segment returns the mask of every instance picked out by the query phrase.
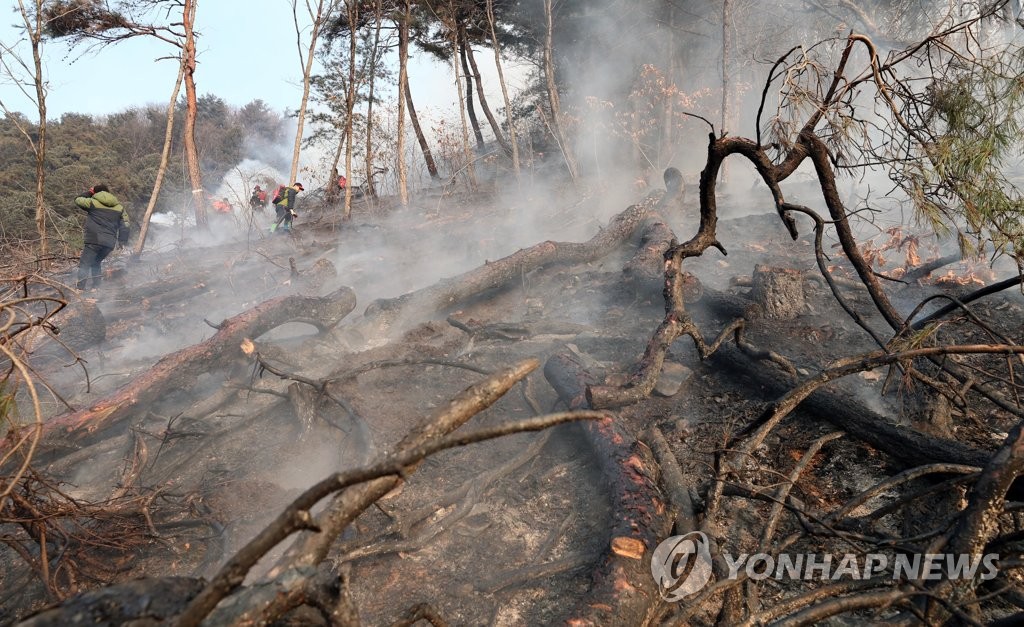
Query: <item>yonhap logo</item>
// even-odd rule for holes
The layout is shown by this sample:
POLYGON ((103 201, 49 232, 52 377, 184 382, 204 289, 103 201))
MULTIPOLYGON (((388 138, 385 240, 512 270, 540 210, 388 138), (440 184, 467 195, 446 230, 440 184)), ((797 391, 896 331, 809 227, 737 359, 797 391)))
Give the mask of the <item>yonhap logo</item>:
POLYGON ((710 581, 712 574, 712 565, 708 538, 703 532, 695 531, 683 535, 669 537, 658 545, 652 554, 651 563, 651 572, 658 585, 661 596, 666 602, 678 602, 702 589, 710 581))
MULTIPOLYGON (((869 580, 888 575, 894 582, 924 580, 960 580, 989 581, 999 574, 999 554, 917 554, 895 553, 891 555, 880 553, 852 554, 782 553, 778 555, 763 553, 733 555, 724 551, 722 579, 735 580, 745 577, 755 582, 767 579, 801 581, 869 580)), ((677 603, 701 590, 712 579, 712 563, 709 538, 702 532, 694 531, 686 534, 669 537, 658 545, 652 554, 651 571, 663 600, 677 603)))

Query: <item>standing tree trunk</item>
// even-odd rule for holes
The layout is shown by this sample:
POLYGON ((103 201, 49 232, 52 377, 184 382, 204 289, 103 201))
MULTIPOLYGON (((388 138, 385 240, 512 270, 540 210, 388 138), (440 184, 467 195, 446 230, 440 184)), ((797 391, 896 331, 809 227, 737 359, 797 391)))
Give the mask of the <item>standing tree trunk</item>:
POLYGON ((136 257, 140 256, 143 251, 151 217, 156 205, 166 171, 173 140, 173 131, 175 107, 186 67, 184 54, 182 55, 179 65, 179 69, 174 88, 168 104, 164 143, 153 189, 145 212, 140 222, 140 233, 133 252, 136 257))
POLYGON ((496 33, 493 6, 493 0, 486 0, 486 6, 487 16, 497 72, 504 102, 509 136, 513 169, 517 177, 520 175, 520 166, 518 146, 518 141, 513 119, 511 103, 503 72, 503 67, 500 56, 500 49, 496 33))
POLYGON ((356 68, 357 36, 356 27, 359 15, 359 0, 346 0, 346 9, 350 33, 349 81, 346 102, 346 113, 347 117, 345 127, 346 149, 346 164, 345 171, 346 181, 343 220, 348 221, 351 216, 352 186, 351 184, 354 124, 353 120, 356 92, 356 68))
POLYGON ((544 64, 551 117, 552 134, 558 143, 571 178, 575 181, 578 179, 578 168, 574 154, 568 143, 562 127, 560 103, 556 78, 553 50, 553 32, 554 28, 553 11, 553 0, 544 0, 544 12, 546 27, 546 32, 544 48, 544 64))
MULTIPOLYGON (((463 139, 463 150, 466 161, 465 169, 470 189, 476 189, 475 167, 473 153, 470 146, 469 129, 467 122, 467 103, 461 89, 457 89, 463 139)), ((457 30, 452 28, 452 60, 456 86, 460 85, 460 56, 462 56, 462 48, 459 44, 457 30)), ((478 145, 482 140, 479 135, 479 130, 475 129, 478 134, 478 145)), ((471 90, 467 87, 467 95, 471 95, 471 90)), ((452 174, 453 179, 458 172, 452 174)))
POLYGON ((45 200, 44 196, 46 145, 46 89, 43 73, 41 53, 43 18, 42 14, 43 0, 35 0, 34 15, 30 15, 22 0, 18 0, 19 9, 30 41, 33 59, 33 81, 36 95, 35 102, 39 118, 36 142, 29 136, 29 142, 34 154, 36 174, 35 205, 35 224, 39 239, 38 258, 40 265, 44 268, 48 266, 48 241, 45 200))
POLYGON ((299 109, 297 113, 297 126, 295 139, 293 147, 293 156, 289 178, 289 184, 294 184, 297 178, 304 124, 308 103, 315 49, 319 34, 326 17, 324 13, 324 0, 319 0, 315 15, 312 11, 308 1, 306 6, 312 19, 312 27, 308 49, 303 63, 303 50, 297 14, 297 0, 292 0, 292 10, 296 33, 299 58, 303 79, 303 93, 299 109))
POLYGON ((658 147, 658 165, 662 168, 666 167, 672 159, 676 147, 674 135, 675 131, 674 124, 675 117, 674 106, 677 94, 676 83, 675 20, 675 12, 676 8, 674 2, 666 2, 668 11, 667 22, 666 50, 665 54, 668 60, 668 66, 666 80, 667 85, 670 90, 669 96, 664 100, 662 130, 658 147))
POLYGON ((468 37, 464 23, 460 27, 462 31, 461 34, 465 56, 468 60, 476 83, 477 96, 483 111, 495 136, 496 140, 506 154, 511 154, 511 149, 487 103, 478 66, 471 46, 468 37))
POLYGON ((478 119, 477 118, 473 101, 473 75, 468 65, 465 40, 463 39, 462 26, 458 26, 457 45, 458 54, 466 82, 464 103, 473 131, 478 149, 483 151, 484 145, 484 141, 478 119))
POLYGON ((192 197, 196 226, 202 228, 208 227, 205 193, 202 186, 202 178, 195 138, 195 124, 197 113, 197 102, 194 75, 196 68, 196 53, 194 33, 194 26, 197 0, 184 0, 183 11, 183 26, 185 33, 185 41, 182 51, 185 68, 184 77, 186 92, 186 114, 183 140, 188 171, 192 188, 192 197))
POLYGON ((378 50, 380 39, 383 10, 381 4, 381 0, 376 0, 374 8, 375 14, 375 25, 373 46, 370 53, 368 79, 368 98, 366 132, 366 152, 365 156, 366 176, 366 191, 370 198, 376 198, 374 179, 373 122, 373 113, 375 81, 379 56, 378 50))
POLYGON ((405 0, 403 12, 398 22, 399 40, 399 70, 398 85, 397 140, 396 152, 397 162, 399 199, 402 206, 408 205, 408 180, 407 166, 405 158, 405 100, 404 93, 408 85, 408 59, 409 25, 411 10, 411 0, 405 0))
POLYGON ((410 86, 408 80, 406 80, 404 93, 405 97, 405 101, 408 106, 409 117, 421 148, 428 171, 432 179, 436 179, 440 178, 437 166, 426 138, 423 132, 415 109, 410 86))
MULTIPOLYGON (((729 60, 731 17, 731 0, 723 0, 722 11, 722 93, 720 133, 726 133, 730 115, 729 80, 729 60)), ((726 163, 722 163, 720 181, 725 182, 727 178, 727 170, 726 163)))

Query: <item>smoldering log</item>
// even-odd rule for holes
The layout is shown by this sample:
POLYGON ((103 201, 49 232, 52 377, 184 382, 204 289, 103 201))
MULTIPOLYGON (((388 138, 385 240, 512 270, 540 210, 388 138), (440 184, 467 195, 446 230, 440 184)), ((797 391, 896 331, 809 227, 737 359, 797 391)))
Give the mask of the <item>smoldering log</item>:
MULTIPOLYGON (((932 436, 914 429, 894 425, 848 393, 834 387, 829 389, 816 391, 802 403, 802 407, 866 443, 886 453, 903 469, 931 463, 944 462, 983 467, 991 455, 985 451, 971 448, 955 441, 932 436)), ((724 344, 709 358, 709 364, 724 373, 745 376, 757 381, 766 396, 779 397, 793 389, 797 384, 796 378, 780 370, 752 360, 732 344, 724 344)), ((701 303, 716 314, 725 317, 743 317, 751 321, 761 314, 760 306, 745 299, 707 288, 701 303)))
POLYGON ((354 292, 345 286, 322 298, 293 295, 272 299, 221 323, 217 332, 209 339, 166 356, 126 385, 87 408, 61 416, 44 424, 44 434, 51 437, 59 434, 63 438, 77 444, 95 437, 97 433, 127 417, 174 389, 188 388, 200 374, 222 366, 241 355, 241 342, 247 338, 255 338, 284 323, 296 321, 309 323, 323 330, 333 327, 354 309, 356 302, 354 292))
POLYGON ((18 623, 19 627, 59 627, 83 625, 157 624, 171 618, 180 613, 187 603, 200 592, 207 583, 201 579, 182 577, 162 577, 158 578, 144 578, 83 593, 65 600, 57 606, 39 612, 18 623))
MULTIPOLYGON (((623 268, 623 275, 627 283, 639 294, 660 292, 664 285, 665 254, 677 243, 676 236, 660 214, 653 213, 643 224, 640 243, 637 250, 623 268)), ((702 285, 696 276, 685 272, 684 302, 689 303, 697 302, 702 296, 702 285)))
POLYGON ((403 312, 433 313, 444 311, 484 291, 505 285, 536 269, 552 264, 579 264, 591 262, 603 257, 627 240, 660 208, 676 202, 682 193, 681 180, 666 172, 666 181, 670 186, 668 192, 656 192, 649 195, 641 202, 628 208, 612 218, 608 225, 588 241, 580 243, 545 241, 457 276, 442 280, 431 286, 392 299, 379 299, 371 303, 364 313, 365 317, 382 319, 389 324, 402 316, 403 312))
MULTIPOLYGON (((577 601, 566 622, 573 625, 643 624, 660 597, 649 569, 651 552, 668 533, 672 523, 664 498, 658 487, 658 467, 649 449, 624 430, 610 413, 607 419, 582 425, 583 436, 597 457, 611 495, 613 518, 610 529, 609 548, 593 575, 593 583, 587 594, 577 601)), ((574 354, 564 351, 549 357, 544 369, 545 377, 570 409, 583 409, 587 407, 585 388, 596 382, 574 354)))
MULTIPOLYGON (((968 447, 958 442, 935 437, 913 429, 895 425, 840 388, 815 391, 802 403, 801 407, 873 447, 888 454, 899 468, 907 468, 941 462, 984 467, 992 453, 968 447)), ((797 380, 781 370, 765 366, 764 362, 755 362, 731 345, 723 345, 708 361, 720 372, 745 376, 755 381, 767 396, 778 397, 792 390, 797 384, 797 380)))

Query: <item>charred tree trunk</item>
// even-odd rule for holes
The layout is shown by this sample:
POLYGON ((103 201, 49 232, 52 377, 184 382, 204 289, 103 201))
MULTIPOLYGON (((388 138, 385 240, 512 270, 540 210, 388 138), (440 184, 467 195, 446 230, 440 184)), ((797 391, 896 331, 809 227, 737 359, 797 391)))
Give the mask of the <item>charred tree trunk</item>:
MULTIPOLYGON (((346 145, 345 156, 345 175, 347 180, 351 182, 352 174, 352 159, 354 136, 354 122, 353 118, 356 94, 356 64, 357 42, 357 30, 354 25, 358 24, 359 12, 359 3, 355 0, 347 0, 345 5, 348 22, 352 27, 350 28, 349 47, 348 88, 346 100, 346 113, 347 117, 345 129, 346 145)), ((345 188, 343 220, 348 221, 351 216, 352 186, 349 182, 345 188)))
POLYGON ((91 440, 108 427, 136 414, 142 408, 175 389, 188 388, 198 375, 223 365, 241 356, 243 340, 253 339, 288 321, 304 321, 324 329, 334 326, 355 307, 355 296, 351 289, 344 287, 323 298, 288 296, 272 299, 221 323, 213 337, 203 342, 167 355, 151 368, 123 387, 89 407, 51 420, 45 426, 44 433, 78 444, 91 440))
POLYGON ((546 241, 455 277, 443 280, 429 287, 396 298, 376 300, 369 305, 364 315, 368 318, 383 318, 390 325, 408 312, 415 312, 421 316, 443 311, 480 292, 501 286, 521 277, 528 271, 554 263, 576 264, 589 262, 604 256, 630 237, 663 202, 664 194, 656 193, 614 217, 608 226, 585 243, 567 243, 546 241))
POLYGON ((520 172, 520 162, 517 135, 512 114, 512 108, 504 75, 499 44, 495 28, 495 19, 493 7, 493 0, 487 0, 486 8, 491 39, 494 52, 496 68, 504 102, 509 135, 509 140, 513 169, 518 178, 520 172))
POLYGON ((466 84, 465 89, 465 104, 466 110, 474 135, 476 141, 477 149, 481 151, 484 149, 484 140, 478 119, 476 115, 473 97, 473 84, 474 74, 470 69, 467 58, 468 57, 467 50, 468 45, 465 38, 464 27, 460 24, 458 30, 458 52, 466 84))
POLYGON ((476 82, 476 86, 477 96, 484 114, 488 121, 496 140, 506 154, 511 155, 511 148, 505 138, 494 116, 489 107, 486 99, 479 69, 465 29, 465 24, 461 25, 463 45, 465 53, 465 58, 468 59, 472 71, 472 75, 476 82))
POLYGON ((194 25, 197 0, 184 0, 183 13, 183 25, 185 33, 185 40, 182 50, 185 68, 184 78, 186 90, 186 113, 183 139, 188 173, 192 187, 191 193, 194 213, 197 227, 204 228, 208 226, 205 192, 202 185, 202 178, 197 147, 195 141, 195 125, 197 113, 197 100, 194 76, 196 68, 196 50, 194 32, 194 25))
MULTIPOLYGON (((454 183, 457 175, 464 172, 470 189, 475 189, 477 185, 475 173, 475 161, 469 138, 469 126, 467 122, 467 116, 468 106, 466 97, 461 89, 457 89, 462 136, 462 150, 466 164, 456 168, 451 177, 451 182, 454 183)), ((462 50, 453 23, 452 26, 451 44, 452 64, 455 80, 457 87, 461 82, 460 58, 462 50)), ((482 145, 482 136, 478 140, 478 145, 482 145)), ((467 92, 471 97, 471 90, 467 87, 467 92)), ((475 132, 479 133, 478 127, 475 132)))
POLYGON ((409 117, 421 148, 425 161, 426 166, 432 179, 440 179, 437 166, 426 138, 423 132, 415 109, 411 91, 408 80, 406 81, 404 91, 405 101, 408 106, 409 117))
POLYGON ((401 205, 406 206, 408 202, 408 176, 405 149, 405 115, 406 101, 404 94, 408 84, 408 61, 409 23, 411 11, 411 0, 405 0, 401 15, 398 19, 399 51, 399 59, 397 129, 397 141, 396 150, 399 198, 401 205))
POLYGON ((562 118, 554 58, 554 31, 553 0, 543 0, 545 24, 546 24, 544 50, 544 71, 546 78, 547 92, 551 116, 552 133, 558 143, 571 178, 575 181, 579 175, 578 167, 574 152, 570 146, 562 124, 562 118))
MULTIPOLYGON (((571 625, 644 624, 650 611, 659 600, 659 594, 649 568, 650 554, 669 531, 672 525, 663 495, 658 487, 658 467, 649 449, 624 430, 610 413, 607 419, 581 425, 584 438, 600 462, 603 475, 611 495, 613 518, 608 546, 600 564, 593 574, 593 584, 588 594, 576 602, 566 622, 571 625)), ((545 363, 544 376, 571 410, 588 408, 584 390, 595 381, 571 353, 563 352, 554 355, 545 363)))
POLYGON ((376 73, 379 56, 378 50, 380 41, 381 27, 383 17, 382 12, 381 0, 377 0, 374 6, 375 17, 374 40, 369 63, 367 117, 365 165, 366 187, 366 193, 371 198, 377 197, 374 179, 374 164, 373 131, 374 124, 373 111, 376 73))

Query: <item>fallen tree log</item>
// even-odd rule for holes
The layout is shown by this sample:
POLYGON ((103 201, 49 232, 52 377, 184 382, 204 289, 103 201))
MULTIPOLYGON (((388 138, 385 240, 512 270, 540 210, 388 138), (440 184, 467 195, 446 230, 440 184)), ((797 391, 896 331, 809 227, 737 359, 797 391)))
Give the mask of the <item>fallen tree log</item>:
POLYGON ((180 613, 187 603, 203 589, 205 583, 201 578, 169 577, 139 579, 82 593, 62 602, 59 606, 43 610, 18 623, 19 627, 59 627, 83 625, 121 625, 130 622, 134 624, 158 624, 180 613))
MULTIPOLYGON (((801 404, 801 408, 845 431, 852 436, 887 454, 898 468, 908 468, 940 462, 983 467, 993 453, 972 448, 956 441, 935 437, 917 430, 892 424, 883 416, 874 411, 840 388, 833 387, 828 390, 819 390, 813 393, 801 404)), ((752 360, 732 345, 723 345, 709 360, 709 364, 725 374, 741 375, 754 380, 767 397, 780 397, 798 385, 798 379, 784 372, 752 360)))
POLYGON ((221 366, 242 355, 240 345, 245 338, 253 339, 287 322, 305 322, 324 330, 332 328, 354 309, 356 302, 354 292, 345 286, 325 297, 284 296, 269 300, 219 324, 217 332, 208 340, 180 350, 164 357, 151 368, 121 388, 89 407, 56 418, 44 424, 44 436, 58 436, 74 444, 82 444, 100 432, 124 419, 135 415, 139 410, 172 390, 186 388, 193 384, 198 375, 221 366))
MULTIPOLYGON (((646 293, 659 293, 665 284, 665 263, 664 256, 667 251, 677 244, 676 236, 660 214, 652 213, 643 226, 640 243, 637 250, 623 268, 623 274, 626 284, 631 286, 638 295, 646 293)), ((689 273, 684 273, 683 282, 683 297, 685 303, 695 303, 701 298, 703 287, 697 277, 689 273)))
MULTIPOLYGON (((936 437, 914 429, 895 425, 840 388, 815 391, 802 403, 802 407, 875 448, 888 454, 899 467, 906 468, 938 462, 943 462, 983 467, 992 453, 969 447, 957 441, 936 437)), ((738 374, 752 379, 760 385, 764 394, 769 397, 781 397, 799 384, 797 378, 776 368, 766 367, 763 362, 755 362, 734 346, 724 344, 709 358, 709 364, 728 374, 738 374)), ((701 303, 714 313, 725 318, 742 317, 749 321, 762 314, 758 305, 743 298, 707 288, 701 303)))
MULTIPOLYGON (((607 486, 611 494, 612 523, 609 532, 609 546, 600 564, 593 573, 593 583, 588 593, 576 602, 567 619, 567 624, 575 626, 621 624, 644 624, 660 598, 650 570, 651 552, 667 535, 673 522, 658 485, 658 467, 649 449, 624 430, 613 417, 581 425, 584 438, 598 459, 607 486)), ((587 408, 585 389, 595 382, 573 354, 563 351, 550 357, 544 367, 544 376, 571 410, 587 408)))
POLYGON ((652 193, 640 203, 631 206, 614 217, 607 226, 585 243, 545 241, 457 276, 442 280, 428 287, 395 298, 374 300, 364 312, 364 317, 380 320, 386 326, 391 326, 408 312, 423 315, 444 311, 484 291, 505 285, 514 280, 519 280, 524 274, 553 263, 576 264, 592 262, 605 256, 631 237, 658 210, 677 201, 682 195, 681 179, 671 174, 671 167, 665 174, 668 191, 652 193))

